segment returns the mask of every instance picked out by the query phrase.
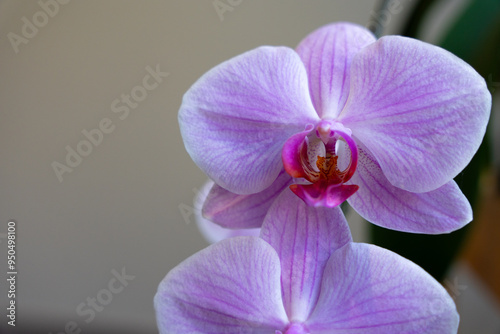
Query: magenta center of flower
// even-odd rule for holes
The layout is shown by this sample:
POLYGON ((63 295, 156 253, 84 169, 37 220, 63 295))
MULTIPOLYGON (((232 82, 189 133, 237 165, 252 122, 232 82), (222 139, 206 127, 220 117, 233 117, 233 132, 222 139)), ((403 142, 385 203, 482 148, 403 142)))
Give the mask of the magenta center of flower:
POLYGON ((322 120, 316 127, 312 126, 307 127, 305 131, 290 138, 285 145, 283 151, 283 162, 286 170, 293 178, 302 178, 310 182, 310 184, 295 184, 290 187, 292 191, 309 205, 333 207, 340 204, 356 192, 359 187, 355 185, 345 185, 351 178, 357 168, 358 154, 357 147, 351 136, 351 131, 340 123, 322 120))

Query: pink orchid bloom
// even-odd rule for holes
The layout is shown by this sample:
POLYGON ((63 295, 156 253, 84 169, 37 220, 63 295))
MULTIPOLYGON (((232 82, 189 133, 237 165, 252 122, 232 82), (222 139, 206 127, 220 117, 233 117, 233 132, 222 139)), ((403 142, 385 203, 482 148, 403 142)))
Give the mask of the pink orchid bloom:
POLYGON ((225 227, 234 228, 259 227, 262 220, 227 219, 235 202, 239 205, 238 211, 259 210, 262 218, 274 199, 287 186, 307 204, 313 206, 335 207, 346 200, 361 216, 375 224, 400 231, 435 234, 450 232, 460 228, 472 220, 471 207, 453 179, 469 162, 478 148, 485 133, 491 107, 491 96, 483 78, 462 60, 441 48, 413 39, 397 36, 386 36, 377 40, 367 29, 351 23, 336 23, 318 29, 305 38, 295 50, 285 47, 260 47, 222 63, 205 74, 185 94, 179 113, 180 128, 187 151, 195 162, 216 184, 213 194, 209 194, 204 215, 225 227))

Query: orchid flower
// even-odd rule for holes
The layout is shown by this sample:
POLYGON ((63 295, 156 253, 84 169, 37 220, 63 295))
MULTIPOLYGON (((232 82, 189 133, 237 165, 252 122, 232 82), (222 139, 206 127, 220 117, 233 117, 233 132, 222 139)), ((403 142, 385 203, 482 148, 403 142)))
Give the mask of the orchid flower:
POLYGON ((469 162, 479 146, 485 133, 491 106, 491 96, 483 79, 468 64, 441 48, 416 40, 399 36, 385 36, 378 40, 365 28, 351 23, 336 23, 318 29, 305 38, 295 50, 285 47, 259 47, 220 64, 201 77, 185 94, 179 113, 181 133, 187 150, 194 161, 217 185, 213 195, 209 195, 204 214, 221 225, 228 228, 259 227, 261 220, 215 220, 212 214, 232 210, 227 204, 233 202, 252 207, 259 206, 262 215, 283 188, 290 187, 294 193, 311 206, 335 207, 346 200, 364 218, 378 225, 401 231, 432 234, 449 232, 460 228, 472 220, 471 207, 453 179, 469 162), (245 200, 253 194, 252 201, 245 200))
POLYGON ((195 254, 170 271, 160 284, 154 300, 158 327, 161 334, 194 333, 212 334, 231 333, 313 334, 320 333, 377 333, 438 334, 457 333, 458 315, 452 299, 443 287, 420 267, 392 252, 373 245, 352 242, 348 225, 339 208, 315 208, 307 205, 289 190, 285 190, 274 202, 263 223, 260 237, 236 237, 223 240, 195 254))

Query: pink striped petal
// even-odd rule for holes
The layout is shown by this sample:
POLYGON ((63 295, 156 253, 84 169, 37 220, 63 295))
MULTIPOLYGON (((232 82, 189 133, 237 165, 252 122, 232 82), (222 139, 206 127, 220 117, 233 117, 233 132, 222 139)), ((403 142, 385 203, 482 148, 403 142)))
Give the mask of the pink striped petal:
POLYGON ((201 77, 185 94, 179 113, 179 121, 182 135, 187 151, 198 166, 215 182, 229 191, 240 194, 249 194, 259 192, 270 186, 282 170, 281 150, 286 140, 294 134, 303 131, 307 124, 317 123, 318 117, 310 100, 306 71, 300 58, 294 50, 284 47, 260 47, 220 64, 201 77))
POLYGON ((237 333, 273 333, 277 329, 284 328, 288 322, 282 302, 280 282, 280 268, 279 259, 273 248, 258 237, 236 237, 214 244, 190 257, 172 270, 161 283, 154 299, 158 326, 161 334, 176 333, 232 334, 237 333))
POLYGON ((292 179, 283 169, 276 180, 269 187, 258 193, 247 195, 241 195, 235 194, 217 185, 213 185, 203 205, 203 216, 223 227, 231 229, 237 229, 260 228, 269 209, 274 201, 282 191, 292 183, 292 179))
POLYGON ((284 305, 290 320, 299 322, 307 319, 317 300, 324 267, 330 255, 336 250, 352 240, 348 225, 340 208, 316 208, 308 206, 288 189, 278 197, 269 211, 261 230, 261 237, 274 247, 278 254, 281 262, 282 274, 281 281, 283 292, 284 305))
MULTIPOLYGON (((194 200, 194 214, 197 225, 201 233, 209 243, 215 243, 231 237, 240 236, 260 236, 260 228, 251 228, 233 229, 225 228, 207 219, 202 216, 201 207, 210 191, 214 186, 213 181, 208 181, 202 188, 194 200)), ((262 224, 263 216, 260 221, 262 224)), ((244 195, 235 195, 238 196, 246 196, 244 195)))
POLYGON ((397 36, 387 36, 361 50, 351 62, 351 80, 349 101, 339 117, 339 121, 352 130, 354 135, 372 152, 390 183, 404 190, 415 192, 426 192, 434 190, 448 183, 467 165, 478 148, 485 133, 491 107, 491 96, 482 77, 470 66, 454 55, 438 47, 413 39, 397 36))
POLYGON ((349 204, 364 218, 377 225, 399 231, 430 234, 448 233, 461 228, 472 220, 472 209, 468 201, 454 181, 449 182, 437 189, 427 193, 414 193, 403 190, 394 186, 388 181, 378 163, 364 145, 359 145, 359 161, 357 170, 350 182, 359 186, 359 190, 354 195, 348 199, 349 204))
POLYGON ((373 245, 350 243, 332 255, 324 271, 320 295, 316 308, 306 323, 311 333, 320 334, 334 333, 351 334, 385 334, 389 333, 422 334, 457 334, 459 317, 452 299, 441 285, 420 267, 408 260, 392 252, 373 245))
POLYGON ((328 25, 320 28, 310 34, 298 45, 296 49, 300 56, 306 67, 309 80, 309 88, 312 99, 317 112, 323 118, 336 118, 346 103, 349 92, 350 72, 349 70, 352 59, 357 52, 368 44, 375 42, 375 37, 370 31, 363 27, 355 24, 343 22, 328 25))

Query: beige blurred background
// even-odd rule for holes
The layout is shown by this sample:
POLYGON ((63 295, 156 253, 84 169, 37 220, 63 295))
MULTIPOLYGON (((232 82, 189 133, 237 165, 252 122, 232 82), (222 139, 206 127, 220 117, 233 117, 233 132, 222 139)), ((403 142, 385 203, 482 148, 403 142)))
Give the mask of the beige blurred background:
MULTIPOLYGON (((183 94, 199 76, 222 61, 260 45, 285 45, 293 47, 307 34, 321 25, 342 20, 367 25, 373 20, 374 0, 312 1, 219 0, 232 9, 218 15, 212 0, 187 1, 73 0, 66 4, 61 0, 56 13, 44 23, 40 3, 36 1, 2 0, 0 4, 0 233, 5 233, 7 220, 17 220, 18 263, 17 332, 5 324, 5 238, 1 239, 0 279, 1 325, 2 333, 64 333, 68 323, 74 323, 84 333, 157 333, 152 301, 158 284, 168 271, 187 257, 206 246, 194 223, 192 212, 194 194, 206 178, 185 152, 177 124, 177 112, 183 94), (101 126, 109 131, 80 163, 56 175, 54 162, 66 165, 67 145, 74 151, 85 137, 82 131, 91 131, 101 126), (121 292, 109 294, 111 279, 123 270, 130 276, 121 292), (26 30, 30 38, 13 40, 13 34, 23 37, 23 18, 41 20, 37 32, 26 30), (108 302, 90 319, 88 301, 100 296, 108 302), (152 90, 143 90, 145 76, 157 67, 168 76, 146 82, 152 90), (128 115, 124 99, 132 93, 141 101, 131 100, 128 115)), ((385 32, 396 30, 411 6, 411 0, 401 1, 402 13, 392 16, 385 32)), ((357 240, 364 239, 363 228, 354 227, 357 240)))

